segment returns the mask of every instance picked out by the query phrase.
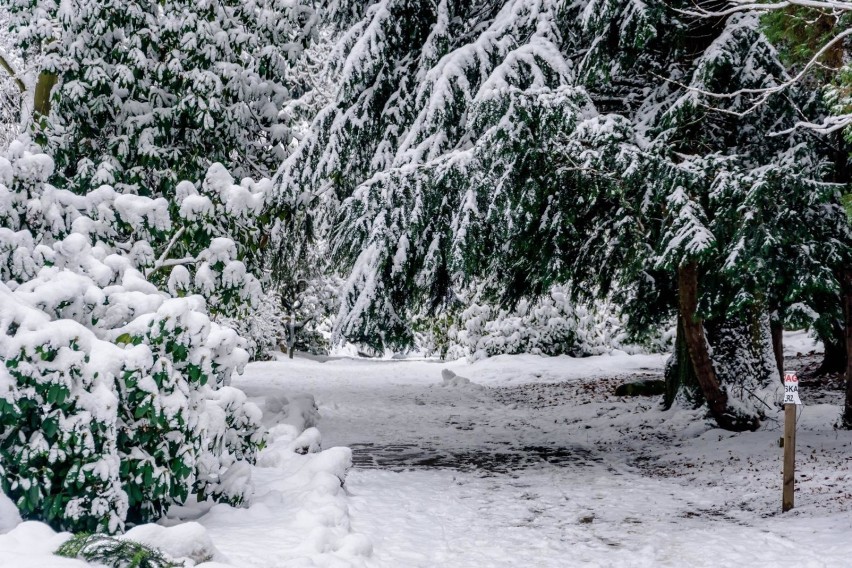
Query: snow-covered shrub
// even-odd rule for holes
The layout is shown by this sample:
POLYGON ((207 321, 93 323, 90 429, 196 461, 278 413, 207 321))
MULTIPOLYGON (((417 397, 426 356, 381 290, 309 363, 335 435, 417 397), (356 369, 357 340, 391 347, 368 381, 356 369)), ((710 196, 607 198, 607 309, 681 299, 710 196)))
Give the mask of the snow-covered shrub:
POLYGON ((223 325, 235 330, 246 342, 244 347, 249 354, 250 360, 268 360, 274 352, 279 350, 280 339, 283 337, 282 312, 278 295, 275 289, 264 290, 256 306, 252 306, 243 317, 237 317, 217 316, 216 321, 223 325))
POLYGON ((296 312, 296 320, 306 323, 297 333, 295 347, 299 351, 315 354, 328 354, 331 344, 331 338, 334 318, 337 314, 340 307, 340 291, 343 285, 343 280, 333 276, 318 276, 308 281, 306 288, 299 296, 299 306, 296 312))
POLYGON ((251 494, 250 473, 246 463, 254 463, 255 456, 263 441, 260 428, 261 412, 257 406, 247 402, 246 395, 241 390, 228 386, 207 393, 203 411, 200 415, 207 440, 207 446, 199 461, 196 488, 202 496, 211 496, 218 501, 222 501, 237 505, 243 503, 247 496, 251 494))
POLYGON ((81 325, 70 321, 51 321, 47 314, 20 301, 4 284, 0 283, 0 400, 0 481, 4 492, 15 501, 24 517, 37 516, 54 525, 70 526, 80 530, 117 530, 128 510, 127 494, 121 489, 117 437, 117 401, 112 364, 120 348, 99 341, 81 325))
POLYGON ((118 344, 137 344, 149 347, 151 364, 140 370, 125 370, 120 388, 121 429, 119 435, 119 448, 130 501, 131 520, 138 521, 159 517, 170 502, 185 500, 195 481, 195 490, 204 492, 210 477, 222 474, 237 461, 232 457, 234 450, 221 444, 222 437, 231 436, 231 446, 236 446, 239 459, 252 460, 256 449, 260 417, 257 408, 245 402, 245 395, 231 387, 219 387, 216 382, 227 380, 235 366, 243 365, 248 356, 238 345, 238 338, 233 331, 217 327, 203 313, 203 302, 196 296, 183 299, 166 299, 155 312, 137 318, 128 325, 116 330, 118 344), (233 399, 242 396, 242 405, 220 408, 221 388, 233 399), (219 408, 218 414, 211 414, 211 407, 219 408))
POLYGON ((241 267, 239 246, 225 236, 228 223, 246 222, 258 197, 243 186, 233 186, 223 171, 213 168, 202 186, 211 187, 222 197, 215 221, 203 222, 186 214, 185 202, 201 195, 184 182, 179 210, 171 212, 165 200, 118 194, 106 185, 80 196, 45 183, 54 167, 51 158, 14 142, 6 158, 0 157, 0 198, 3 225, 0 234, 0 338, 0 398, 4 407, 0 437, 4 469, 0 485, 17 503, 26 518, 42 518, 61 529, 117 531, 128 521, 141 522, 157 518, 171 502, 184 500, 191 490, 237 503, 245 499, 245 461, 252 461, 259 443, 260 411, 226 383, 249 359, 237 333, 210 320, 204 296, 192 293, 196 285, 213 301, 238 308, 257 294, 257 280, 241 267), (174 288, 175 298, 151 282, 154 272, 189 274, 196 273, 185 289, 174 288), (157 255, 152 246, 169 230, 172 236, 157 255))
POLYGON ((240 317, 218 317, 217 321, 235 330, 247 342, 245 347, 253 360, 265 360, 271 358, 272 354, 282 350, 286 351, 290 318, 295 321, 295 350, 322 356, 329 353, 333 319, 339 308, 339 291, 343 281, 333 276, 317 276, 305 282, 302 290, 291 294, 283 293, 281 288, 271 284, 263 293, 260 300, 240 317), (287 310, 290 298, 295 298, 293 310, 287 310))
POLYGON ((599 354, 614 349, 633 351, 639 349, 666 350, 664 336, 655 336, 647 345, 639 346, 631 342, 623 323, 612 306, 604 302, 598 302, 589 306, 573 303, 563 286, 554 286, 549 293, 535 302, 522 299, 514 310, 500 309, 488 304, 471 303, 456 316, 444 315, 431 321, 431 328, 418 338, 427 352, 451 359, 469 357, 475 360, 501 354, 531 353, 535 354, 584 356, 599 354))
POLYGON ((9 28, 18 49, 41 64, 36 72, 49 85, 47 101, 33 125, 48 152, 55 158, 62 185, 82 194, 105 182, 120 192, 171 197, 179 180, 200 178, 212 163, 221 162, 238 177, 273 174, 292 139, 291 118, 284 110, 299 72, 300 55, 313 36, 316 17, 310 3, 293 0, 171 0, 165 3, 134 0, 97 0, 58 2, 51 0, 0 0, 0 11, 9 14, 9 28))
POLYGON ((249 307, 257 305, 262 292, 259 282, 248 270, 247 263, 251 265, 259 253, 258 240, 262 231, 261 214, 271 182, 267 179, 256 182, 246 177, 239 185, 221 164, 215 163, 209 169, 199 188, 187 181, 180 182, 176 189, 178 212, 175 229, 167 246, 161 255, 148 269, 152 281, 168 289, 172 295, 200 294, 206 298, 212 313, 228 315, 243 315, 249 307))

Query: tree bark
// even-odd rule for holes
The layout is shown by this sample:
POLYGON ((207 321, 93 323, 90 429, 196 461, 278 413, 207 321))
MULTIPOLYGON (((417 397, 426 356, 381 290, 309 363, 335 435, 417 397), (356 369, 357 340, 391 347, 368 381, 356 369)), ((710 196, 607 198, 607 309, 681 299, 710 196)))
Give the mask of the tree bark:
MULTIPOLYGON (((814 374, 818 376, 835 373, 842 374, 845 372, 847 364, 847 354, 845 326, 843 323, 843 314, 841 318, 832 321, 829 329, 819 336, 823 343, 824 347, 824 351, 823 360, 819 367, 814 374)), ((843 297, 844 293, 841 289, 841 307, 843 304, 843 297)), ((841 280, 843 279, 843 274, 840 274, 841 280)))
POLYGON ((770 324, 773 351, 776 363, 779 373, 779 379, 783 384, 784 376, 784 365, 783 342, 783 325, 782 321, 773 319, 770 324))
POLYGON ((38 121, 39 117, 47 117, 51 109, 51 96, 52 90, 58 81, 58 75, 46 72, 42 72, 39 76, 34 91, 34 105, 33 109, 35 121, 38 121))
POLYGON ((665 377, 664 409, 670 409, 678 397, 682 393, 688 402, 693 403, 695 408, 704 403, 695 375, 684 333, 683 317, 679 314, 677 322, 677 332, 672 359, 666 366, 665 377))
POLYGON ((8 61, 0 54, 0 65, 12 78, 19 90, 21 94, 25 93, 26 87, 22 80, 19 78, 14 69, 8 61))
POLYGON ((296 314, 293 312, 291 312, 287 327, 288 329, 288 340, 287 338, 288 355, 290 359, 293 359, 294 357, 296 338, 296 331, 297 327, 295 320, 296 314))
POLYGON ((846 354, 846 367, 845 372, 846 392, 844 413, 843 420, 844 427, 852 430, 852 267, 847 267, 841 275, 841 282, 843 299, 846 354))
POLYGON ((680 314, 684 329, 684 336, 697 381, 708 405, 711 414, 721 428, 734 431, 755 430, 759 425, 759 421, 754 417, 739 417, 730 411, 726 392, 721 388, 711 360, 702 320, 697 317, 698 303, 698 270, 695 261, 681 266, 678 270, 678 289, 680 314))

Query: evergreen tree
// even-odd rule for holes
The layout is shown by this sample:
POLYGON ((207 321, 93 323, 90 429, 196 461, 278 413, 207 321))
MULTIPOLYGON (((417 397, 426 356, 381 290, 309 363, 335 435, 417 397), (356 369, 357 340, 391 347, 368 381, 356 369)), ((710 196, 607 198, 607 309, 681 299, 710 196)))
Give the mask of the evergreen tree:
POLYGON ((695 379, 694 393, 725 428, 753 428, 778 382, 768 315, 778 318, 793 304, 815 305, 817 292, 839 290, 832 268, 847 262, 850 242, 835 188, 822 182, 822 158, 809 134, 766 135, 789 128, 814 106, 798 94, 772 97, 752 112, 750 96, 738 95, 720 100, 707 95, 770 87, 785 79, 785 71, 752 14, 709 20, 685 15, 672 5, 613 1, 578 3, 525 0, 466 3, 446 1, 419 11, 403 0, 376 3, 340 38, 341 72, 336 100, 319 113, 308 139, 279 172, 280 205, 331 242, 334 262, 349 276, 336 328, 339 335, 380 348, 411 343, 411 321, 419 314, 432 313, 470 293, 510 306, 521 298, 539 296, 556 283, 568 283, 576 300, 614 294, 635 333, 646 333, 678 313, 680 373, 671 373, 672 400, 684 379, 695 379))
MULTIPOLYGON (((836 293, 839 287, 834 269, 848 260, 850 237, 838 208, 836 187, 820 183, 825 168, 813 136, 808 133, 766 137, 794 125, 799 119, 801 97, 794 92, 768 98, 752 110, 753 100, 744 95, 723 99, 706 95, 746 90, 759 91, 771 88, 787 78, 771 47, 760 34, 756 16, 738 14, 726 19, 719 35, 709 33, 703 47, 695 40, 702 37, 695 25, 707 27, 713 22, 684 20, 675 13, 662 13, 662 22, 671 17, 682 20, 674 29, 690 29, 692 36, 660 36, 642 52, 663 53, 666 60, 678 63, 668 69, 669 81, 656 87, 635 113, 638 130, 651 140, 642 150, 659 163, 641 176, 643 206, 633 220, 652 230, 642 232, 657 247, 650 256, 645 248, 629 249, 639 256, 619 266, 633 266, 635 271, 620 275, 626 290, 639 283, 636 293, 624 303, 628 312, 643 313, 649 306, 678 297, 680 347, 686 343, 694 369, 682 368, 678 381, 697 381, 704 398, 723 397, 712 376, 731 363, 720 361, 718 348, 711 366, 709 353, 700 356, 705 372, 699 371, 694 351, 703 351, 705 343, 697 328, 690 343, 690 322, 701 312, 711 345, 715 343, 712 330, 725 328, 724 320, 759 321, 761 312, 782 317, 789 306, 805 303, 815 309, 819 293, 836 293), (648 270, 649 264, 678 274, 675 282, 648 270), (646 226, 657 218, 664 222, 658 229, 646 226), (704 49, 696 58, 691 57, 696 48, 704 49), (666 291, 659 283, 677 288, 666 291)), ((755 394, 759 385, 770 386, 768 372, 774 367, 758 345, 754 357, 742 352, 727 358, 744 362, 753 357, 757 372, 739 373, 743 376, 764 378, 742 388, 755 394)), ((740 341, 747 346, 754 333, 746 333, 740 341)), ((609 68, 622 69, 618 57, 609 68)), ((721 402, 713 414, 723 415, 721 402)), ((651 64, 649 74, 661 74, 651 64)), ((629 84, 628 78, 615 84, 629 84)))
MULTIPOLYGON (((765 29, 789 66, 801 73, 800 81, 823 92, 831 113, 823 122, 806 126, 825 134, 834 148, 833 157, 833 180, 845 185, 844 206, 852 224, 852 193, 850 189, 850 155, 852 151, 852 69, 847 58, 852 10, 849 6, 818 2, 807 6, 795 4, 787 6, 768 4, 763 19, 765 29)), ((845 427, 852 428, 852 268, 848 266, 838 269, 838 278, 841 282, 840 294, 824 294, 823 308, 813 326, 825 345, 825 356, 819 372, 840 372, 846 374, 846 399, 842 423, 845 427)))
MULTIPOLYGON (((419 304, 425 312, 436 310, 469 281, 467 263, 480 263, 480 256, 465 250, 470 241, 457 237, 462 234, 481 235, 486 229, 477 212, 505 215, 499 202, 490 207, 488 201, 525 193, 535 200, 546 199, 541 188, 553 174, 572 184, 571 169, 557 170, 564 160, 547 141, 570 134, 589 102, 584 93, 572 87, 568 61, 560 52, 558 3, 442 2, 424 9, 422 3, 388 1, 371 6, 362 21, 341 37, 343 57, 337 101, 320 112, 307 140, 285 164, 277 180, 283 188, 314 188, 312 193, 282 196, 287 205, 298 209, 317 197, 292 233, 281 239, 286 244, 315 229, 330 241, 334 261, 343 265, 348 277, 336 333, 377 348, 409 345, 413 337, 409 309, 419 304), (492 195, 476 190, 497 184, 492 195), (527 148, 530 135, 538 138, 538 144, 527 148)), ((535 233, 535 227, 506 220, 507 239, 535 233)), ((554 219, 554 231, 561 233, 565 226, 554 219)), ((526 267, 519 266, 513 270, 520 277, 526 267)), ((544 200, 528 206, 546 207, 544 200)), ((527 216, 518 208, 519 221, 527 216)))

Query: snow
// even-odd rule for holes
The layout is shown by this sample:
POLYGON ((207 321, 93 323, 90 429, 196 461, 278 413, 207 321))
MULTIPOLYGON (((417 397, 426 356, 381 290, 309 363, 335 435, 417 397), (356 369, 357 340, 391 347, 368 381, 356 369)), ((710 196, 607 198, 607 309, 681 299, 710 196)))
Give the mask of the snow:
MULTIPOLYGON (((316 396, 324 445, 341 444, 353 446, 356 465, 346 479, 350 528, 373 544, 366 565, 379 567, 588 566, 718 566, 722 565, 839 566, 849 561, 850 545, 844 543, 851 517, 840 499, 851 437, 831 428, 839 413, 838 405, 807 406, 800 424, 801 472, 797 509, 780 516, 780 424, 770 420, 759 432, 735 435, 714 428, 696 412, 678 409, 663 413, 651 399, 622 399, 589 390, 599 378, 660 372, 664 356, 617 354, 584 359, 502 356, 470 364, 465 362, 332 360, 321 362, 302 359, 252 364, 237 384, 255 397, 264 392, 310 391, 316 396), (533 447, 573 449, 562 464, 539 460, 525 468, 426 467, 423 463, 470 459, 486 463, 496 455, 533 447), (476 389, 445 387, 445 369, 480 386, 476 389), (505 392, 533 392, 527 399, 511 400, 505 392)), ((224 530, 213 538, 223 551, 241 545, 224 530)), ((251 565, 266 565, 258 554, 251 565)))
POLYGON ((187 558, 198 564, 210 560, 226 560, 213 544, 208 533, 204 527, 192 521, 169 527, 152 524, 141 525, 127 531, 124 538, 156 548, 174 558, 187 558))
POLYGON ((784 332, 783 344, 784 346, 784 355, 790 357, 799 354, 806 354, 813 351, 822 352, 823 348, 822 344, 812 336, 810 332, 803 330, 784 332))
POLYGON ((471 382, 468 378, 460 376, 448 369, 444 369, 441 373, 442 379, 441 387, 460 388, 482 388, 482 387, 471 382))
POLYGON ((10 532, 0 537, 0 565, 18 568, 84 568, 91 565, 85 562, 53 556, 52 552, 71 536, 69 533, 56 533, 47 525, 39 522, 29 521, 20 524, 10 532))
MULTIPOLYGON (((205 560, 200 567, 334 566, 364 568, 567 566, 846 566, 852 547, 846 536, 851 522, 848 461, 852 433, 835 430, 842 393, 817 405, 809 400, 810 390, 804 382, 798 432, 797 505, 789 514, 780 514, 781 413, 772 414, 759 431, 735 434, 717 429, 698 411, 680 408, 662 412, 656 399, 614 397, 614 387, 626 381, 659 376, 667 356, 614 353, 584 358, 505 355, 479 361, 383 360, 302 357, 250 364, 234 385, 262 410, 268 441, 250 472, 255 494, 243 508, 209 502, 173 507, 163 525, 142 525, 126 535, 159 547, 175 558, 205 560)), ((0 538, 0 565, 58 567, 84 565, 45 555, 65 539, 38 523, 24 523, 0 538)), ((784 342, 794 351, 811 342, 803 332, 786 333, 784 342)))
POLYGON ((5 534, 13 529, 23 521, 14 503, 4 494, 0 491, 0 534, 5 534))

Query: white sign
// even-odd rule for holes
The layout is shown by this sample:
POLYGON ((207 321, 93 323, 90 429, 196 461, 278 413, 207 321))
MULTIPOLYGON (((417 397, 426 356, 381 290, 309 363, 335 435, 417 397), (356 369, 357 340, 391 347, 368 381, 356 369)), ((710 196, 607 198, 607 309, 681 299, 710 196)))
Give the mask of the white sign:
POLYGON ((801 405, 802 403, 799 398, 798 389, 799 381, 797 375, 794 373, 785 373, 784 382, 784 397, 783 404, 788 404, 801 405))

